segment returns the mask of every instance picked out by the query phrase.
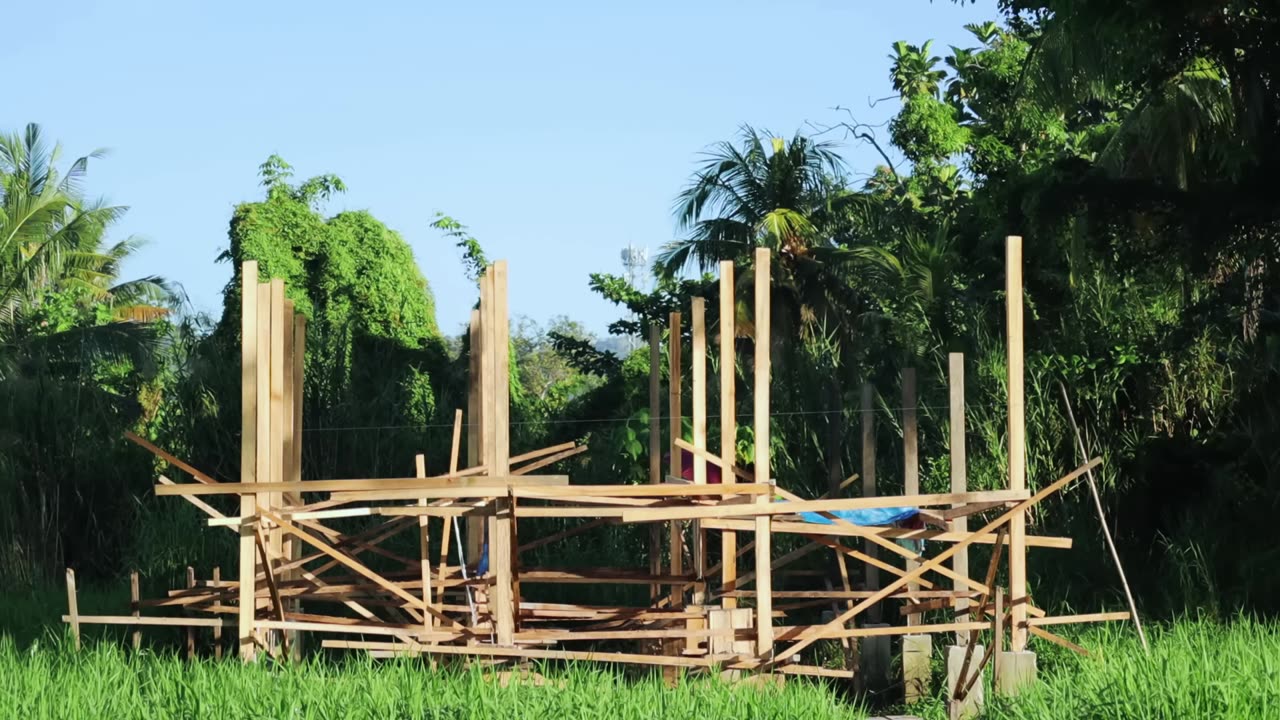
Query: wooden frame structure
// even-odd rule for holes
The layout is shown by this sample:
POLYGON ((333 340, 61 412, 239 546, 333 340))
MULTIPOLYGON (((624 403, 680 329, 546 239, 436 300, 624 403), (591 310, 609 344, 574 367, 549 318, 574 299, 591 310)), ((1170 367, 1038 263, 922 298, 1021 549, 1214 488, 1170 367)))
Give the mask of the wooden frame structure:
MULTIPOLYGON (((823 498, 805 499, 781 487, 770 472, 771 255, 758 248, 748 269, 753 285, 751 427, 755 441, 749 469, 739 465, 734 264, 721 262, 719 310, 719 448, 708 446, 707 322, 702 298, 689 307, 691 438, 684 438, 683 314, 672 312, 666 340, 669 472, 662 473, 662 328, 649 328, 649 483, 574 486, 567 476, 534 473, 585 450, 574 442, 511 455, 509 430, 507 268, 501 260, 485 270, 469 332, 471 373, 466 412, 456 411, 447 470, 429 476, 425 456, 416 457, 414 478, 302 480, 301 421, 305 318, 295 311, 280 280, 260 282, 255 261, 242 267, 242 461, 240 482, 220 482, 141 438, 131 438, 195 480, 181 484, 161 476, 155 494, 180 497, 209 515, 208 525, 239 534, 239 566, 235 581, 195 579, 155 601, 134 596, 130 616, 78 616, 73 574, 68 573, 69 624, 76 630, 89 623, 223 628, 235 624, 241 658, 299 647, 300 634, 321 635, 326 648, 509 660, 532 659, 588 660, 682 668, 853 677, 856 664, 832 667, 804 661, 815 642, 884 636, 946 633, 970 644, 983 629, 1010 630, 1012 649, 1023 649, 1029 634, 1082 651, 1044 628, 1055 624, 1129 619, 1130 612, 1048 617, 1025 596, 1025 554, 1028 547, 1068 548, 1071 539, 1026 536, 1026 512, 1100 463, 1095 459, 1032 494, 1026 488, 1023 457, 1020 239, 1009 239, 1009 488, 969 492, 965 480, 963 356, 950 357, 951 493, 919 494, 915 372, 903 371, 904 495, 877 496, 872 386, 862 388, 862 497, 840 496, 859 476, 838 483, 823 498), (523 568, 520 555, 604 525, 649 523, 649 563, 643 570, 523 568), (617 606, 532 602, 522 599, 521 585, 600 582, 649 586, 647 605, 617 606), (814 551, 833 552, 841 588, 784 590, 774 575, 814 551), (934 529, 856 526, 834 514, 840 510, 914 506, 934 529), (520 533, 521 518, 579 518, 580 525, 537 539, 520 533), (969 577, 968 548, 977 542, 995 546, 982 582, 969 577), (388 538, 417 530, 417 557, 391 551, 388 538), (1009 596, 993 587, 1002 553, 1009 555, 1009 596), (779 555, 773 549, 776 535, 799 535, 803 542, 779 555), (904 544, 924 539, 944 546, 930 557, 904 544), (141 609, 182 608, 183 617, 143 616, 141 609), (220 512, 205 496, 237 497, 220 512), (694 458, 691 479, 683 477, 682 456, 694 458), (825 516, 829 524, 804 521, 801 511, 825 516), (721 483, 708 485, 708 466, 718 467, 721 483), (905 624, 882 626, 879 619, 901 615, 905 624), (947 589, 927 578, 931 573, 950 582, 947 589), (970 532, 969 518, 990 517, 970 532), (812 620, 824 608, 832 609, 829 620, 812 620), (635 643, 635 653, 617 649, 619 643, 635 643)), ((986 663, 965 658, 974 674, 986 663)))

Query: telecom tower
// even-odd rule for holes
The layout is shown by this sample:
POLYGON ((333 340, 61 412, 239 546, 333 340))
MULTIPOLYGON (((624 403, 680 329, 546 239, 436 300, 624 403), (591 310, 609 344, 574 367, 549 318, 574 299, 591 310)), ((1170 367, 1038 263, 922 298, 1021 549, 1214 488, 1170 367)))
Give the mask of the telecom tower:
MULTIPOLYGON (((629 243, 620 253, 620 257, 625 270, 626 278, 629 285, 643 292, 647 289, 648 269, 648 249, 642 247, 638 248, 629 243)), ((632 336, 627 339, 628 352, 634 351, 638 346, 639 338, 632 336)), ((633 313, 632 320, 636 319, 633 313)))

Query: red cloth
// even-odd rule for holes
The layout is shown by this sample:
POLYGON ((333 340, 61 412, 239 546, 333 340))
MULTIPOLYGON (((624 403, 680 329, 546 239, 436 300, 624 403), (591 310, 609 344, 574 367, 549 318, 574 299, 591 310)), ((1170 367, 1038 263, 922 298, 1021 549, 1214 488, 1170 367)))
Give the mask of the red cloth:
MULTIPOLYGON (((690 451, 681 448, 681 477, 686 480, 693 481, 694 454, 690 451)), ((720 467, 708 461, 706 465, 707 469, 707 484, 718 484, 722 483, 720 467)), ((669 453, 664 459, 664 461, 669 461, 669 453)))

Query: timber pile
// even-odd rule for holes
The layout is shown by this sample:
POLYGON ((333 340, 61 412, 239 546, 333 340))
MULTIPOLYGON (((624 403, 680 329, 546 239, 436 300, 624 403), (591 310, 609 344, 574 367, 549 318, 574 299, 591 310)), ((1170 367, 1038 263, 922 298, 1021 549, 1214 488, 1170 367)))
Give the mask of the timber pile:
MULTIPOLYGON (((73 572, 68 571, 69 622, 76 631, 86 623, 235 628, 241 658, 296 652, 304 633, 322 636, 322 648, 483 658, 488 662, 528 659, 587 660, 684 668, 850 677, 856 673, 854 638, 945 633, 971 645, 982 630, 1009 628, 1012 649, 1023 649, 1030 634, 1083 651, 1044 628, 1062 623, 1128 619, 1129 612, 1047 618, 1025 595, 1026 548, 1070 548, 1070 538, 1026 536, 1026 512, 1098 465, 1095 459, 1032 494, 1026 487, 1023 465, 1020 244, 1010 242, 1010 484, 1005 490, 971 492, 965 488, 963 358, 951 356, 952 493, 919 494, 914 372, 904 373, 903 426, 906 487, 900 496, 876 496, 872 388, 864 387, 862 497, 841 497, 859 476, 834 480, 827 496, 806 500, 778 486, 770 472, 770 443, 758 443, 749 470, 739 466, 734 446, 736 421, 734 265, 720 266, 719 358, 721 367, 718 453, 708 447, 706 303, 695 298, 690 306, 691 440, 683 439, 682 313, 672 313, 667 334, 667 471, 662 466, 662 331, 651 327, 649 483, 637 485, 573 485, 567 476, 535 472, 586 450, 573 442, 511 455, 509 431, 507 268, 501 261, 486 269, 470 324, 470 377, 466 413, 456 411, 447 470, 431 476, 419 454, 414 478, 304 480, 301 473, 303 360, 307 325, 285 297, 283 281, 260 282, 255 261, 242 267, 242 466, 240 482, 221 482, 140 438, 130 437, 195 481, 158 480, 156 495, 180 497, 206 513, 212 531, 237 533, 240 563, 235 578, 196 579, 156 600, 135 599, 129 616, 80 616, 76 609, 73 572), (521 567, 520 555, 605 525, 641 523, 650 525, 648 568, 568 570, 521 567), (522 584, 627 583, 649 586, 649 604, 629 607, 532 602, 522 599, 522 584), (774 590, 774 573, 817 551, 834 553, 836 572, 824 590, 774 590), (932 527, 921 529, 855 526, 834 512, 901 506, 917 508, 932 527), (844 668, 804 664, 801 653, 821 640, 837 640, 846 648, 844 668), (529 539, 517 531, 523 518, 573 518, 582 524, 549 536, 529 539), (995 546, 981 582, 969 577, 968 548, 976 542, 995 546), (390 537, 416 533, 418 553, 409 557, 388 548, 390 537), (778 533, 800 535, 805 541, 782 555, 772 551, 778 533), (994 587, 1002 555, 1008 556, 1010 587, 1007 594, 994 587), (928 557, 908 548, 909 540, 928 540, 944 548, 928 557), (907 621, 901 625, 879 624, 888 600, 907 621), (143 608, 182 608, 184 617, 144 617, 143 608), (633 643, 637 652, 596 650, 600 642, 633 643), (795 622, 831 607, 827 623, 795 622), (823 514, 831 524, 804 522, 800 512, 823 514), (693 455, 692 478, 683 477, 681 457, 693 455), (362 518, 358 532, 338 529, 351 518, 362 518), (721 483, 708 484, 708 466, 719 468, 721 483)), ((754 334, 753 411, 754 437, 770 438, 770 252, 761 248, 754 256, 754 334)), ((993 652, 966 659, 964 676, 975 679, 993 652)))

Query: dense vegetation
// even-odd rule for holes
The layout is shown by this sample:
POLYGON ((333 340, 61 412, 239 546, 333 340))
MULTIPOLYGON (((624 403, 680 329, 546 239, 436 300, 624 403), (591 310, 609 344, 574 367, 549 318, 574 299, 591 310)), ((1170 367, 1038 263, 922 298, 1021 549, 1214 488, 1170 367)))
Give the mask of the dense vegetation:
MULTIPOLYGON (((898 377, 905 366, 921 372, 923 489, 946 488, 946 353, 967 354, 970 485, 1000 487, 1005 474, 1003 241, 1010 233, 1025 236, 1029 478, 1044 484, 1079 462, 1063 399, 1069 396, 1091 454, 1104 456, 1103 498, 1143 610, 1166 617, 1191 608, 1219 617, 1280 611, 1275 514, 1280 503, 1280 282, 1280 211, 1270 179, 1280 167, 1280 11, 1258 0, 1001 0, 1001 21, 968 27, 972 42, 937 55, 929 42, 893 44, 890 81, 902 107, 886 128, 866 126, 851 113, 789 138, 749 127, 711 149, 673 207, 680 236, 655 261, 656 288, 642 293, 618 276, 593 274, 590 286, 620 308, 615 334, 639 337, 696 294, 714 298, 713 264, 726 258, 739 262, 739 378, 752 356, 750 250, 774 249, 774 454, 781 483, 802 494, 818 494, 859 468, 860 386, 875 383, 881 491, 901 488, 898 377), (856 182, 836 143, 871 144, 885 161, 856 182)), ((120 438, 133 429, 220 478, 235 478, 238 464, 237 278, 227 285, 221 318, 186 316, 161 278, 121 279, 118 268, 137 243, 109 237, 124 208, 95 205, 83 193, 89 157, 65 165, 34 126, 0 140, 0 584, 38 589, 70 564, 91 582, 111 582, 132 566, 159 580, 188 565, 232 564, 224 538, 192 531, 197 515, 149 496, 154 460, 120 438)), ((464 405, 467 339, 446 337, 436 323, 432 295, 401 237, 367 212, 324 215, 325 200, 345 187, 332 175, 294 182, 284 161, 273 156, 259 169, 265 195, 234 210, 225 261, 259 260, 263 274, 287 279, 291 299, 310 320, 305 407, 305 477, 404 476, 415 451, 443 458, 454 408, 464 405)), ((571 462, 577 483, 645 479, 648 355, 604 353, 580 326, 561 318, 546 330, 517 322, 512 377, 513 448, 584 439, 591 451, 571 462)), ((1092 604, 1116 592, 1092 509, 1079 494, 1048 503, 1034 520, 1037 531, 1074 534, 1076 552, 1032 557, 1033 590, 1041 604, 1092 604)), ((646 544, 631 530, 602 530, 596 541, 556 549, 560 562, 586 559, 640 565, 646 544)), ((480 245, 457 220, 441 216, 433 225, 459 249, 470 277, 485 260, 480 245)), ((1103 667, 1098 683, 1048 685, 1044 703, 1084 703, 1112 687, 1103 667)), ((81 663, 166 663, 163 659, 123 661, 104 650, 87 661, 43 657, 66 672, 84 672, 81 663)), ((745 463, 756 439, 742 426, 735 443, 745 463)), ((1196 627, 1165 642, 1196 645, 1196 627)), ((452 262, 443 252, 421 262, 452 262)))

